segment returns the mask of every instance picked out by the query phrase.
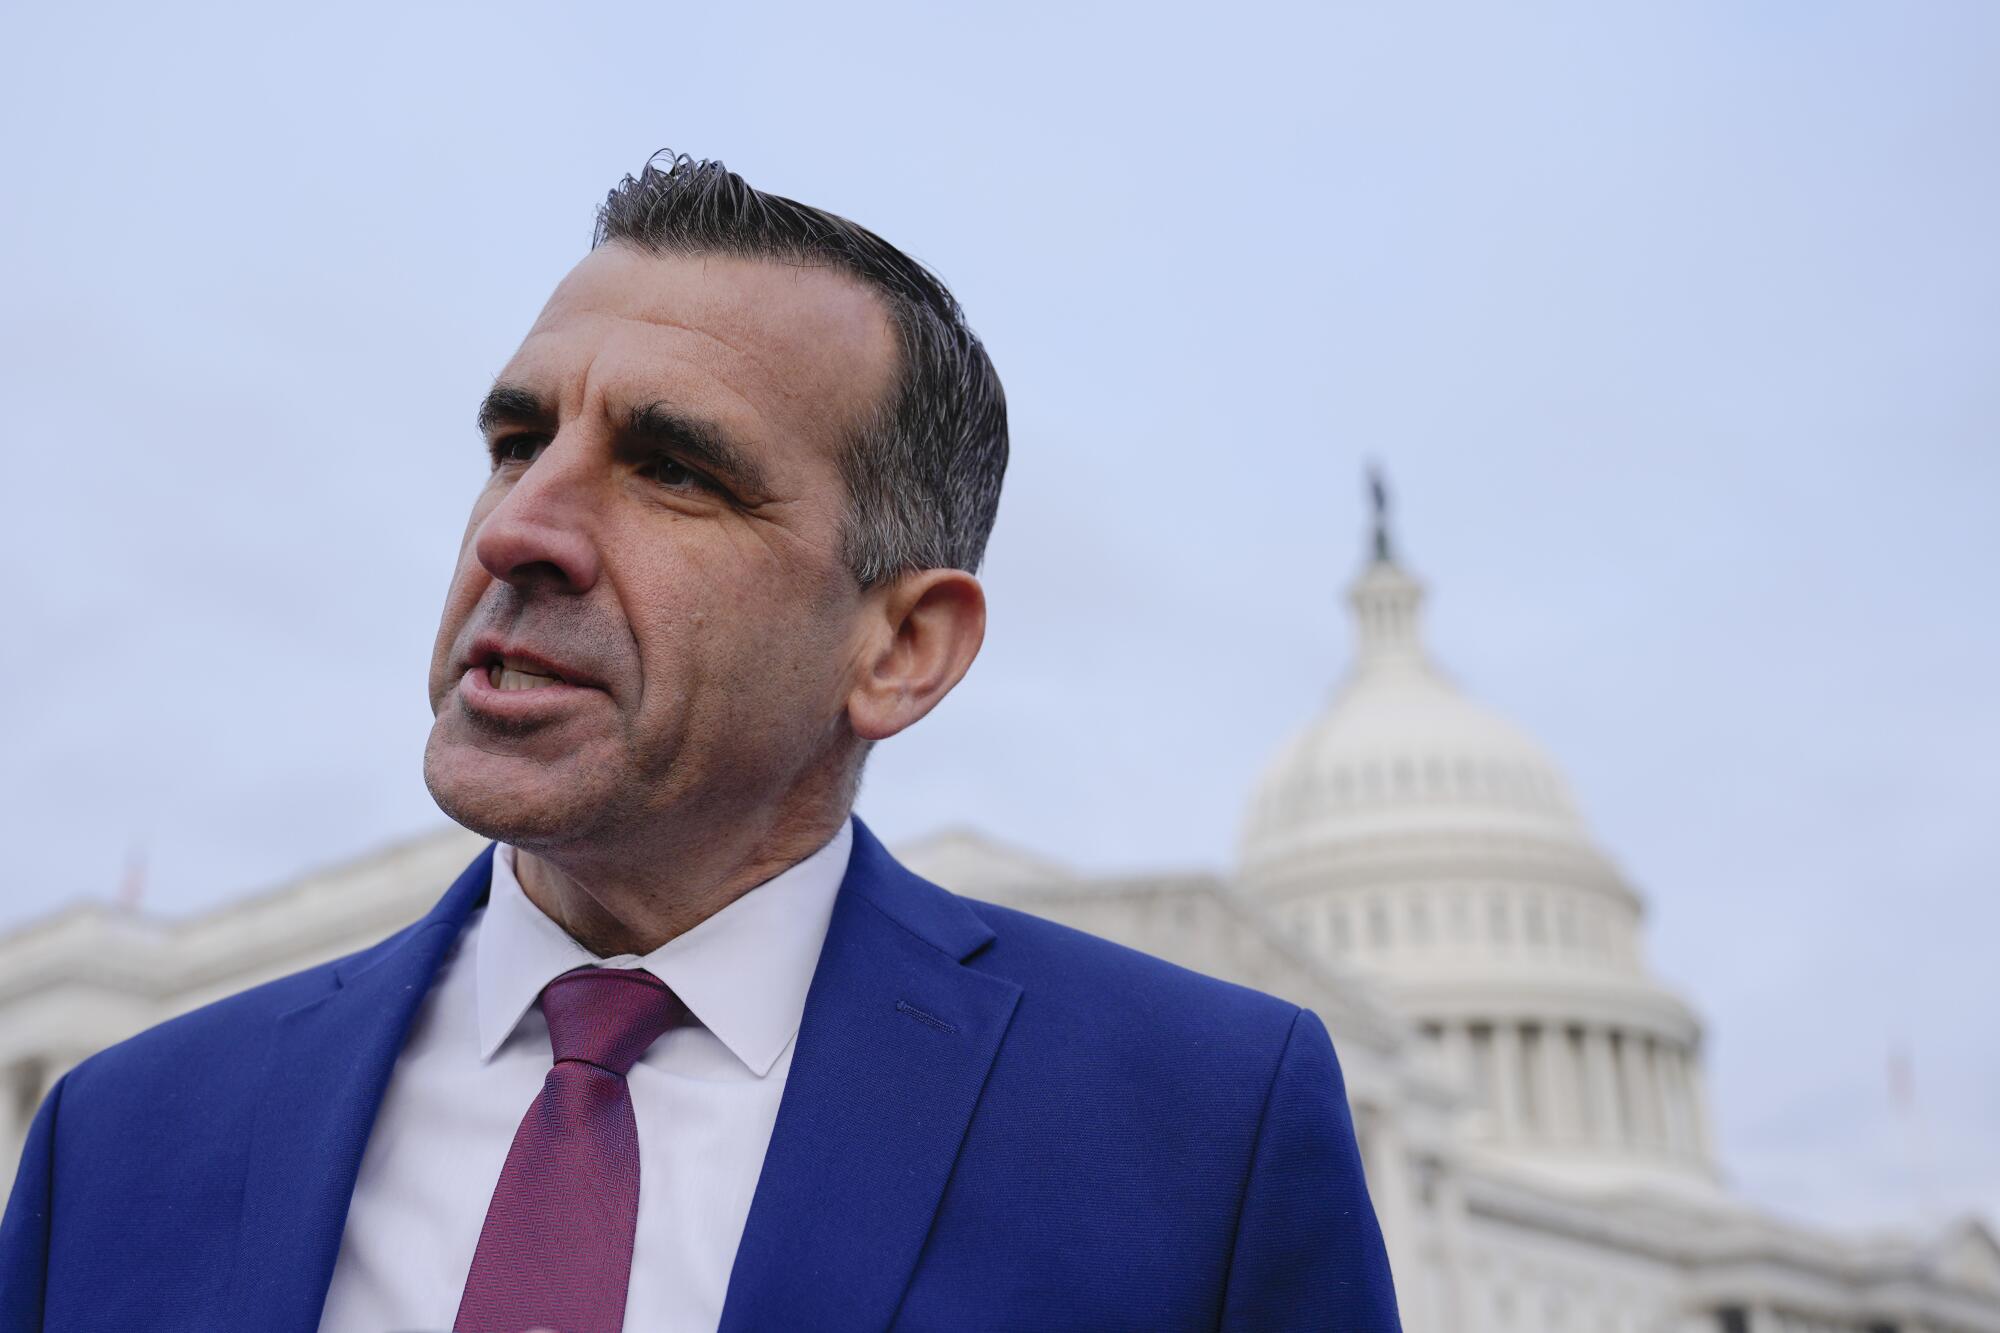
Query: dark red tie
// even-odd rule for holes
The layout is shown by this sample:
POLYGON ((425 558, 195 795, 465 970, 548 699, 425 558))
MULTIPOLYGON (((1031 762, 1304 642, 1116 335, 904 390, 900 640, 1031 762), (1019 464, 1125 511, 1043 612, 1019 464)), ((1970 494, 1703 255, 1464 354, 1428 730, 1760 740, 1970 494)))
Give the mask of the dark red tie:
POLYGON ((520 1333, 529 1328, 562 1333, 616 1333, 622 1326, 636 1223, 640 1170, 636 1122, 626 1076, 645 1050, 686 1011, 666 985, 645 971, 584 967, 560 975, 541 991, 540 1001, 550 1032, 555 1064, 517 1131, 494 1192, 454 1324, 457 1333, 520 1333))

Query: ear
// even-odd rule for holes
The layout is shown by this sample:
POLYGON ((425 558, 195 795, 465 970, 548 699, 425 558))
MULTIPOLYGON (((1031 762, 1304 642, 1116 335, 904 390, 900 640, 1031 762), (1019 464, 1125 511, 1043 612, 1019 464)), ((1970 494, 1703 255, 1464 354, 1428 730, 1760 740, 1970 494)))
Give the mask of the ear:
POLYGON ((931 569, 911 572, 869 591, 873 614, 868 618, 869 630, 846 708, 854 733, 869 742, 888 738, 923 718, 962 679, 982 644, 987 619, 983 589, 973 575, 954 569, 931 569))

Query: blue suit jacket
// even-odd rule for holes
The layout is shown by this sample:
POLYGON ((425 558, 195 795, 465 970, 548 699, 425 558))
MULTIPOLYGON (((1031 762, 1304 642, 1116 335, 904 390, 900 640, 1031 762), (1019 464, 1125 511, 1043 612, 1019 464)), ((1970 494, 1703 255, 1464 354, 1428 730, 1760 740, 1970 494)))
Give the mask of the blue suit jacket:
MULTIPOLYGON (((1013 910, 962 899, 904 870, 857 819, 853 851, 807 1000, 795 1055, 728 1289, 722 1330, 1335 1330, 1374 1333, 1398 1327, 1385 1251, 1366 1192, 1334 1049, 1314 1013, 1013 910)), ((0 1330, 284 1333, 317 1328, 364 1145, 409 1025, 449 946, 489 887, 490 846, 421 921, 367 950, 227 998, 90 1057, 58 1082, 35 1118, 0 1235, 0 1330)))

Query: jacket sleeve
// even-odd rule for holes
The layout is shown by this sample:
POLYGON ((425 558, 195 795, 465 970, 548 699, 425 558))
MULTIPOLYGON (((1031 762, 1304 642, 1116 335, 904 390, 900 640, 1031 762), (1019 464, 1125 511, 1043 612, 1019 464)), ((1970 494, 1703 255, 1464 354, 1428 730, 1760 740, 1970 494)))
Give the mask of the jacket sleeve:
POLYGON ((43 1327, 53 1185, 54 1140, 57 1112, 65 1081, 59 1080, 43 1102, 32 1123, 4 1217, 0 1222, 0 1333, 39 1333, 43 1327))
POLYGON ((1384 1243, 1367 1190, 1342 1077, 1327 1029, 1311 1010, 1297 1013, 1266 1099, 1238 1221, 1221 1327, 1230 1331, 1325 1330, 1340 1333, 1399 1333, 1399 1318, 1384 1243))

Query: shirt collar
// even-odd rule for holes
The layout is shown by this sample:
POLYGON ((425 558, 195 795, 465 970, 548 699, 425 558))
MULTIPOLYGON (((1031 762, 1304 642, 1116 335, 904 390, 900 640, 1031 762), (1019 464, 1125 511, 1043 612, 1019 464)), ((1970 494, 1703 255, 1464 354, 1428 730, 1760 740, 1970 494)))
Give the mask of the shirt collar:
POLYGON ((513 1032, 550 980, 581 965, 643 968, 667 984, 698 1020, 759 1078, 767 1074, 800 1027, 806 995, 826 935, 835 897, 846 871, 853 840, 851 819, 821 848, 649 954, 599 958, 534 905, 519 884, 512 845, 500 844, 492 859, 491 889, 476 940, 476 1000, 481 1059, 490 1060, 513 1032))

